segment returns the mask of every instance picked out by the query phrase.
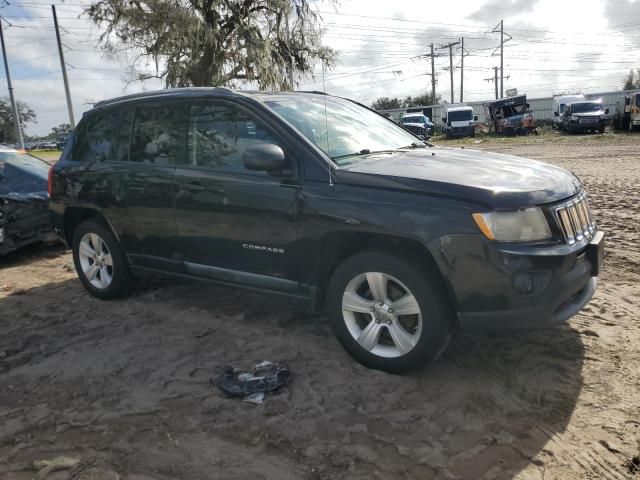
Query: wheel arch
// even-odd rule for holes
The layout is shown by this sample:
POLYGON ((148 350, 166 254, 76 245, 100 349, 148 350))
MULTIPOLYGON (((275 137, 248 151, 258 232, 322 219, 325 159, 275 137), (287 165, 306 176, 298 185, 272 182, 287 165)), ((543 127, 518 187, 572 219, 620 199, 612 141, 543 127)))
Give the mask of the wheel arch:
POLYGON ((90 219, 96 220, 106 225, 117 238, 119 237, 103 214, 97 209, 85 207, 66 207, 64 214, 63 221, 64 237, 68 246, 72 246, 74 232, 80 224, 90 219))
POLYGON ((416 263, 422 269, 437 276, 447 295, 451 307, 455 312, 456 298, 452 286, 439 267, 432 253, 426 245, 417 240, 385 234, 362 232, 331 232, 324 237, 320 254, 318 258, 318 268, 316 274, 316 284, 317 292, 315 300, 315 308, 319 310, 323 308, 325 303, 325 296, 330 279, 338 266, 352 256, 365 251, 379 250, 416 263))

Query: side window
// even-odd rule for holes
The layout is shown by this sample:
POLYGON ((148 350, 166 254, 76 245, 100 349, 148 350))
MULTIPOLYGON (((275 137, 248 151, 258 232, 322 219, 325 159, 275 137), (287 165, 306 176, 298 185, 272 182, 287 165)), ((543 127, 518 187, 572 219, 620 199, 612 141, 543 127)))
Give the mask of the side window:
POLYGON ((136 110, 133 130, 131 137, 129 156, 129 160, 133 162, 150 163, 162 165, 176 165, 179 149, 179 120, 181 116, 174 107, 163 106, 161 107, 143 107, 136 110))
POLYGON ((106 161, 110 160, 113 152, 114 138, 114 133, 116 114, 112 109, 111 111, 103 111, 94 113, 85 120, 77 138, 74 154, 74 160, 86 162, 95 161, 106 161))
POLYGON ((247 149, 260 144, 269 143, 274 144, 278 143, 264 127, 261 122, 243 109, 232 105, 204 105, 191 107, 190 112, 188 139, 188 163, 195 166, 229 172, 246 173, 261 175, 265 173, 247 170, 244 166, 243 155, 247 149))

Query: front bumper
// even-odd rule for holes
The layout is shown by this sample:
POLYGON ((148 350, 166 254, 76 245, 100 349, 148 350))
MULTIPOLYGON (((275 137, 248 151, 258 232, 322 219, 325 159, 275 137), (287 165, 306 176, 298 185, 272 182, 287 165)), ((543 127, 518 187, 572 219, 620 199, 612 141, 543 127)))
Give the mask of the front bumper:
POLYGON ((604 252, 604 235, 598 231, 593 238, 572 246, 564 245, 551 247, 527 246, 500 247, 477 235, 461 235, 439 240, 437 262, 449 284, 462 329, 468 331, 496 331, 537 329, 554 326, 567 320, 579 312, 591 300, 596 288, 598 275, 604 252))
POLYGON ((572 132, 581 132, 600 129, 606 126, 606 120, 601 120, 591 123, 586 123, 570 122, 568 125, 568 130, 572 132))
POLYGON ((458 138, 470 136, 475 133, 475 126, 470 126, 466 127, 451 127, 446 129, 445 132, 446 136, 452 138, 458 138))
POLYGON ((26 205, 18 212, 22 215, 10 222, 0 221, 0 255, 4 255, 28 245, 40 242, 47 243, 51 243, 57 240, 52 228, 48 210, 39 208, 39 205, 26 205))

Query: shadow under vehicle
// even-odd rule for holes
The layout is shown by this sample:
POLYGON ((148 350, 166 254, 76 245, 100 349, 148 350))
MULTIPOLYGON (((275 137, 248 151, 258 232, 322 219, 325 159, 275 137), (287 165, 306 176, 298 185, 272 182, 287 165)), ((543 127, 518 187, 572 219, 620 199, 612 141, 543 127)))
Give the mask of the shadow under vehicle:
POLYGON ((48 207, 47 177, 49 165, 35 156, 12 149, 0 147, 0 256, 29 244, 45 241, 57 241, 52 229, 48 207))

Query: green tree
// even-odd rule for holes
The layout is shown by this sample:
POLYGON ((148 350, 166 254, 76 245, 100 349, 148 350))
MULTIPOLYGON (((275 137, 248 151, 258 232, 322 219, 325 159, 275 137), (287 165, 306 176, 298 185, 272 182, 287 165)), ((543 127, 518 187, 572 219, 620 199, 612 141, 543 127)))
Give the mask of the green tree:
POLYGON ((321 45, 319 18, 311 8, 309 0, 99 0, 87 8, 86 12, 94 23, 105 28, 99 40, 106 51, 113 51, 124 46, 136 54, 132 68, 135 79, 162 78, 167 87, 202 86, 236 86, 242 80, 255 81, 261 89, 291 89, 288 72, 292 71, 300 76, 312 73, 315 64, 322 62, 330 69, 335 62, 336 52, 321 45), (148 64, 149 59, 154 61, 155 73, 140 73, 136 66, 148 64))
POLYGON ((635 71, 631 70, 626 78, 624 83, 623 90, 629 90, 640 89, 640 69, 635 71))
POLYGON ((52 128, 50 135, 52 137, 56 137, 60 135, 61 134, 66 133, 72 130, 73 128, 70 124, 66 123, 64 123, 59 125, 52 128))
POLYGON ((391 109, 402 108, 402 100, 398 98, 381 97, 376 100, 372 103, 372 109, 377 110, 386 110, 391 109))
MULTIPOLYGON (((13 143, 17 142, 17 139, 14 122, 14 117, 10 101, 7 99, 0 99, 0 143, 13 143)), ((35 123, 37 122, 35 113, 28 105, 21 101, 17 101, 18 115, 21 127, 24 133, 26 123, 35 123)))
POLYGON ((409 96, 404 99, 402 106, 406 108, 410 107, 425 106, 439 104, 441 101, 441 95, 436 94, 435 102, 431 93, 425 93, 414 97, 409 96))

